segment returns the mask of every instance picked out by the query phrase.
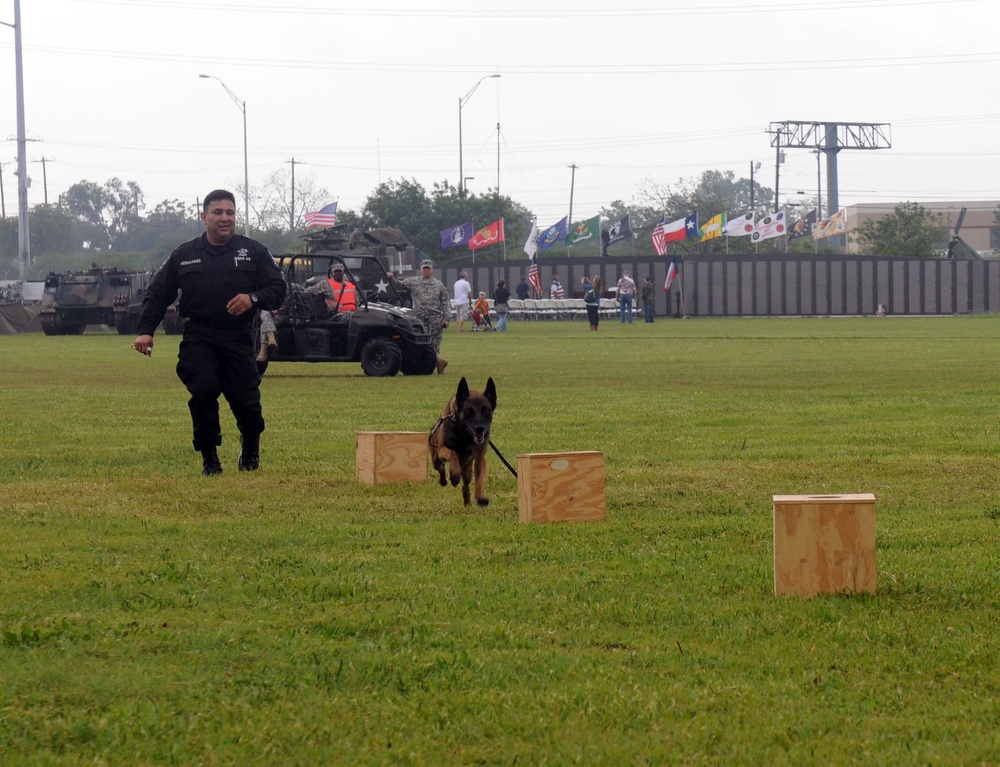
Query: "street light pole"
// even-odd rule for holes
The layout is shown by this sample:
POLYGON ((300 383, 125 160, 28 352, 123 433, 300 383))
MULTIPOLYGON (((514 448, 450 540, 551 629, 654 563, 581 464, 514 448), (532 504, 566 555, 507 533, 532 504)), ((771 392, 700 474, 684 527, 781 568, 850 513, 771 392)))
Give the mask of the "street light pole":
POLYGON ((463 193, 466 189, 465 184, 463 160, 462 133, 462 109, 482 82, 486 79, 499 78, 501 74, 495 73, 496 74, 487 75, 480 78, 464 97, 460 97, 458 102, 459 120, 459 148, 460 170, 459 177, 461 180, 459 191, 463 193))
POLYGON ((244 220, 244 233, 247 238, 250 234, 249 223, 249 195, 248 162, 247 127, 246 102, 238 98, 222 80, 218 77, 206 74, 202 74, 198 77, 205 79, 213 79, 219 82, 226 92, 236 104, 242 113, 243 117, 243 137, 244 159, 244 201, 245 205, 244 220))

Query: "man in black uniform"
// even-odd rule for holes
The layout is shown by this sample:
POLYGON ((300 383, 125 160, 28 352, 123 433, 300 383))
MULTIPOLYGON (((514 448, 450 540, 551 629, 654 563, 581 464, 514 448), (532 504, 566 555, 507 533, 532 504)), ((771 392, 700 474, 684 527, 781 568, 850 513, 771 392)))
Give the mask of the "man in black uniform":
POLYGON ((189 405, 193 423, 193 447, 202 453, 204 476, 223 472, 216 448, 222 443, 218 399, 223 393, 235 417, 241 437, 240 471, 255 471, 259 465, 259 435, 264 429, 259 388, 260 379, 255 363, 251 326, 258 309, 277 309, 284 299, 285 285, 280 271, 265 245, 235 233, 236 216, 234 195, 226 190, 215 190, 206 197, 201 215, 206 233, 174 250, 152 280, 142 306, 134 348, 140 353, 152 355, 153 333, 180 290, 179 314, 187 319, 179 349, 177 373, 191 395, 189 405))

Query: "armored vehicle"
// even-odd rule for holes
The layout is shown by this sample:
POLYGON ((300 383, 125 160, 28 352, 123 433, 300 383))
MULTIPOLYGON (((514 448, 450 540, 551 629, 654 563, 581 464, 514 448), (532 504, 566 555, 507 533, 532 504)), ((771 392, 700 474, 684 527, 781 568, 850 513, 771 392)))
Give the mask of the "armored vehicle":
MULTIPOLYGON (((337 232, 326 231, 308 237, 311 253, 280 256, 277 260, 287 286, 285 303, 274 315, 276 345, 260 353, 258 367, 262 373, 270 362, 296 361, 313 362, 359 362, 366 376, 425 375, 436 370, 436 354, 428 331, 412 311, 409 292, 386 274, 385 261, 397 254, 382 253, 386 246, 366 236, 367 244, 337 236, 337 232), (343 266, 344 280, 356 286, 356 309, 343 311, 332 291, 320 292, 336 266, 343 266)), ((399 241, 403 249, 412 247, 399 241)))
POLYGON ((119 334, 134 334, 137 330, 138 317, 152 274, 148 272, 131 272, 112 267, 102 267, 95 264, 89 270, 50 274, 45 278, 40 313, 42 329, 46 335, 81 335, 88 324, 102 324, 115 327, 119 334))

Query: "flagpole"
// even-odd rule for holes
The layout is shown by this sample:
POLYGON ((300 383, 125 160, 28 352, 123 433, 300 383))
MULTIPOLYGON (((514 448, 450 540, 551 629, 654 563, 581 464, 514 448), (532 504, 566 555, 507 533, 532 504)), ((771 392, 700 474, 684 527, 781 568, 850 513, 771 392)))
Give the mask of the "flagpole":
POLYGON ((684 295, 682 275, 684 261, 683 256, 678 266, 677 276, 681 307, 681 313, 682 319, 686 318, 686 309, 684 295))

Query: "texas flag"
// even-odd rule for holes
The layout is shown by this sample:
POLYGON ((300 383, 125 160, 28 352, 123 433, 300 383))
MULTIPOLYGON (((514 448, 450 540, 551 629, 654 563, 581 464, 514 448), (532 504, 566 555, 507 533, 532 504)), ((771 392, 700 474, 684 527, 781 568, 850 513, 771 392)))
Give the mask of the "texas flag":
POLYGON ((664 238, 665 242, 677 241, 696 237, 698 233, 698 217, 696 212, 682 218, 664 225, 664 238))
POLYGON ((664 215, 654 229, 652 236, 654 248, 659 256, 666 252, 666 243, 698 237, 698 220, 697 211, 684 218, 666 223, 664 215))
POLYGON ((678 263, 676 255, 672 260, 668 269, 663 289, 663 292, 669 292, 669 290, 678 273, 678 263))

